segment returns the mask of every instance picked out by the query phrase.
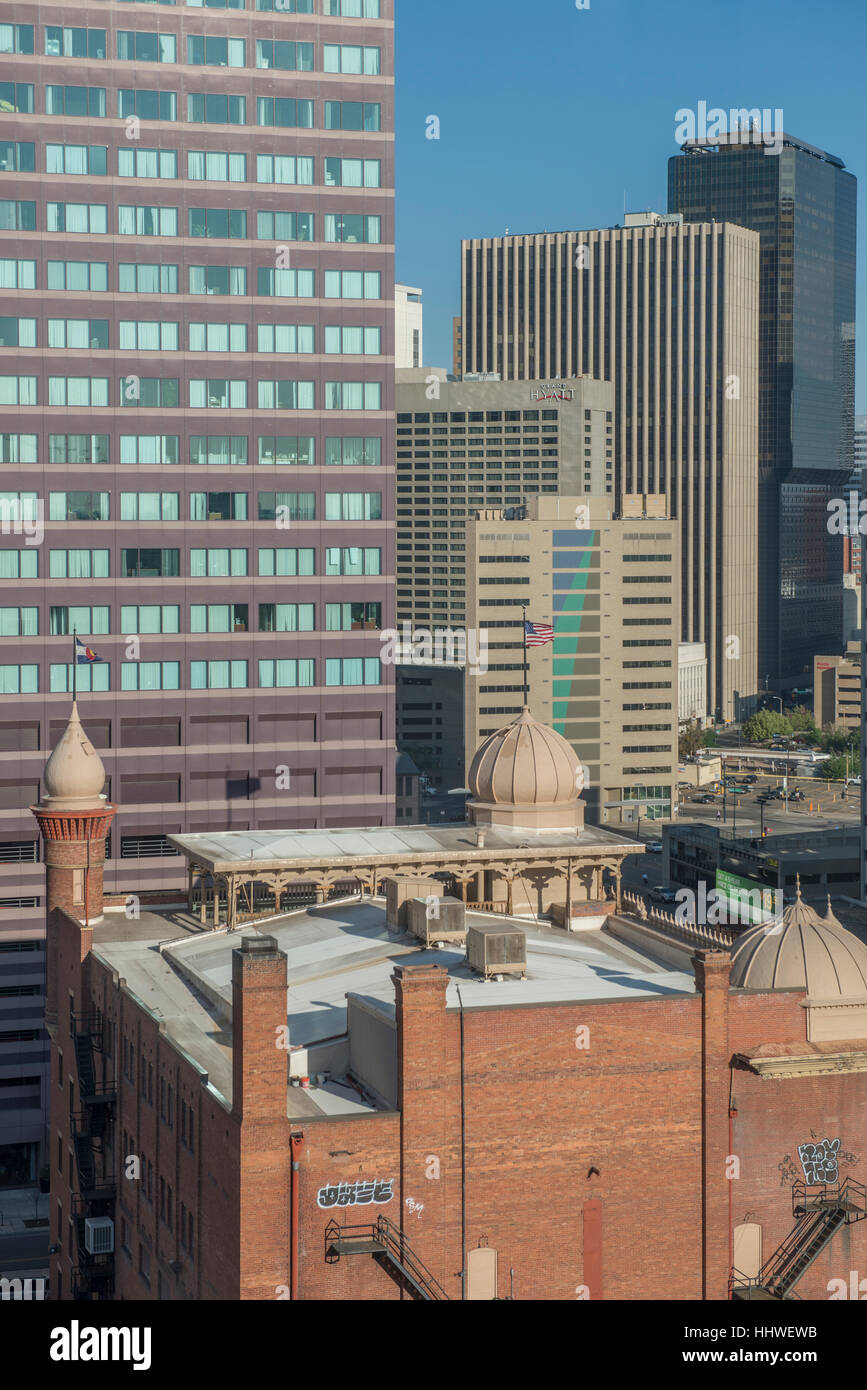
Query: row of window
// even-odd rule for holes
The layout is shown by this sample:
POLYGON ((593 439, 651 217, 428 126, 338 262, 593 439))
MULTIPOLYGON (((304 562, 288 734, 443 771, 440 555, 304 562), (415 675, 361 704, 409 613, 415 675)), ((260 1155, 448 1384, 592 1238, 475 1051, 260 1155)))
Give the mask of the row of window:
MULTIPOLYGON (((46 264, 45 287, 49 290, 96 293, 109 292, 108 262, 49 260, 46 264)), ((118 292, 123 293, 168 295, 179 293, 179 268, 176 263, 118 263, 118 292)), ((189 266, 188 286, 190 294, 248 296, 248 271, 246 266, 189 266)), ((255 297, 315 298, 315 271, 257 267, 255 297)), ((324 270, 322 292, 326 299, 379 300, 383 294, 381 272, 324 270)), ((1 258, 0 263, 0 289, 37 289, 36 260, 1 258)))
MULTIPOLYGON (((46 25, 44 29, 44 55, 104 60, 108 52, 105 29, 46 25)), ((116 56, 119 61, 149 62, 175 64, 178 60, 177 35, 172 33, 118 30, 116 34, 116 56)), ((244 68, 247 64, 247 41, 243 38, 201 35, 186 35, 186 65, 244 68)), ((376 45, 322 44, 322 73, 351 75, 381 75, 381 49, 376 45)), ((274 69, 314 72, 314 43, 257 39, 255 43, 255 68, 274 69)), ((0 53, 35 54, 35 26, 27 24, 0 24, 0 53)))
MULTIPOLYGON (((49 492, 48 521, 109 521, 111 508, 109 491, 49 492)), ((178 492, 120 492, 119 520, 124 521, 180 521, 180 496, 178 492)), ((316 520, 316 494, 312 492, 258 492, 258 520, 311 521, 316 520)), ((248 494, 244 492, 202 492, 189 493, 189 520, 248 520, 248 494)), ((332 521, 354 521, 382 519, 382 494, 378 492, 325 492, 324 519, 332 521)), ((40 500, 35 492, 0 493, 0 518, 3 522, 32 520, 37 517, 40 500)))
MULTIPOLYGON (((190 661, 188 690, 250 688, 249 663, 245 660, 190 661)), ((180 663, 176 661, 121 662, 121 691, 180 690, 180 663)), ((258 661, 258 688, 291 688, 316 686, 315 659, 267 659, 258 661)), ((324 686, 356 686, 381 684, 380 658, 360 658, 326 658, 324 686)), ((39 694, 39 667, 35 664, 0 665, 0 695, 39 694)), ((77 690, 95 693, 106 692, 111 689, 109 662, 77 669, 77 690)), ((49 689, 51 693, 66 693, 72 690, 74 669, 71 665, 51 664, 49 668, 49 689)))
MULTIPOLYGON (((74 632, 83 637, 110 635, 110 607, 106 605, 63 605, 50 607, 48 636, 70 636, 74 632)), ((155 605, 121 605, 120 610, 120 631, 125 635, 180 634, 181 609, 179 605, 159 604, 155 605)), ((193 633, 245 633, 250 631, 249 603, 223 603, 219 604, 190 604, 188 632, 193 633)), ((266 602, 258 604, 258 632, 316 632, 316 605, 312 603, 286 603, 266 602)), ((379 630, 381 626, 382 604, 378 601, 349 601, 325 604, 325 632, 379 630)), ((0 637, 27 637, 39 635, 39 609, 35 606, 0 607, 0 637)))
MULTIPOLYGON (((122 407, 167 409, 180 407, 179 378, 125 376, 119 380, 119 402, 122 407)), ((106 407, 110 405, 109 378, 59 377, 48 377, 47 405, 52 406, 79 407, 106 407)), ((244 409, 248 407, 248 381, 232 379, 191 379, 188 383, 190 408, 215 409, 244 409)), ((314 381, 269 380, 257 382, 257 408, 261 410, 311 410, 316 408, 314 381)), ((373 382, 324 382, 324 406, 326 410, 357 411, 378 411, 382 409, 382 384, 373 382)), ((39 378, 35 376, 0 376, 0 405, 37 406, 39 378)))
MULTIPOLYGON (((109 115, 106 88, 71 85, 47 84, 44 95, 45 114, 84 118, 104 118, 109 115)), ((178 120, 178 93, 170 90, 143 88, 118 88, 116 115, 121 119, 137 115, 141 120, 174 122, 178 120)), ((248 106, 246 96, 221 93, 186 93, 186 122, 194 123, 246 125, 248 106)), ((256 95, 255 99, 255 125, 310 129, 315 127, 315 104, 312 98, 287 98, 256 95)), ((377 132, 381 131, 381 103, 327 100, 323 102, 322 127, 326 130, 377 132)), ((32 83, 0 82, 0 113, 35 113, 35 89, 32 83)))
MULTIPOLYGON (((439 412, 414 414, 401 412, 396 415, 397 424, 412 422, 413 418, 418 422, 441 424, 457 424, 489 422, 503 422, 536 421, 540 419, 557 421, 558 417, 558 410, 528 410, 439 412)), ((398 429, 399 434, 411 433, 411 431, 398 429)))
MULTIPOLYGON (((108 233, 108 204, 49 201, 45 205, 45 231, 100 235, 108 233)), ((189 208, 186 232, 192 238, 247 239, 247 212, 241 209, 189 208)), ((136 205, 118 207, 118 233, 122 235, 179 235, 178 208, 136 205)), ((282 242, 315 241, 315 215, 311 212, 256 212, 256 239, 282 242)), ((379 244, 381 240, 381 218, 377 215, 339 213, 323 215, 323 234, 325 243, 356 243, 379 244)), ((0 203, 0 230, 37 230, 36 204, 34 200, 2 199, 0 203)))
MULTIPOLYGON (((45 145, 45 172, 71 176, 108 177, 108 146, 51 143, 45 145)), ((213 151, 187 151, 187 179, 195 181, 246 183, 248 175, 248 155, 244 153, 213 151)), ((312 186, 315 182, 316 160, 314 156, 258 154, 249 156, 251 169, 255 157, 256 183, 312 186)), ((149 148, 117 148, 117 172, 119 177, 127 177, 177 180, 178 176, 178 154, 176 150, 149 148)), ((329 156, 322 159, 322 187, 381 188, 381 161, 377 159, 348 158, 329 156)), ((33 141, 0 141, 0 172, 36 172, 36 147, 33 141)))
MULTIPOLYGON (((49 551, 48 577, 60 579, 106 579, 110 577, 109 549, 69 548, 49 551)), ((128 578, 157 578, 180 577, 180 551, 176 548, 139 548, 121 548, 119 554, 120 576, 128 578)), ((216 547, 190 549, 189 578, 244 577, 250 575, 247 548, 216 547)), ((315 548, 260 548, 257 552, 259 577, 316 575, 315 548)), ((327 576, 381 575, 381 549, 367 547, 325 547, 323 573, 327 576)), ((34 548, 0 550, 0 579, 39 578, 38 551, 34 548)))
MULTIPOLYGON (((314 0, 255 0, 255 4, 247 5, 246 0, 124 0, 128 3, 155 3, 166 5, 184 4, 188 7, 227 9, 242 11, 248 8, 263 12, 277 12, 285 14, 312 14, 319 11, 314 4, 314 0)), ((380 18, 380 0, 321 0, 321 13, 328 17, 367 18, 380 18)))
MULTIPOLYGON (((123 465, 176 466, 181 462, 179 435, 143 434, 121 434, 118 443, 119 463, 123 465)), ((107 465, 111 462, 110 436, 106 434, 53 434, 48 435, 48 463, 107 465)), ((314 466, 316 459, 316 440, 314 436, 257 436, 254 457, 263 466, 314 466)), ((247 436, 190 436, 189 443, 189 463, 209 467, 246 466, 249 461, 247 436)), ((380 466, 382 462, 382 437, 347 437, 325 437, 324 444, 324 466, 380 466)), ((38 463, 38 435, 23 434, 0 434, 0 463, 38 463)))
MULTIPOLYGON (((106 350, 112 347, 108 319, 70 319, 48 318, 45 344, 48 348, 106 350)), ((179 321, 134 321, 118 322, 117 348, 141 351, 178 351, 181 345, 179 321)), ((192 352, 248 352, 248 327, 246 323, 199 322, 188 324, 187 347, 192 352)), ((316 350, 315 325, 277 324, 258 324, 256 334, 256 351, 260 353, 314 354, 316 350)), ((325 355, 380 355, 382 351, 382 330, 377 327, 325 325, 322 345, 325 355)), ((0 317, 0 347, 39 347, 38 319, 0 317)))

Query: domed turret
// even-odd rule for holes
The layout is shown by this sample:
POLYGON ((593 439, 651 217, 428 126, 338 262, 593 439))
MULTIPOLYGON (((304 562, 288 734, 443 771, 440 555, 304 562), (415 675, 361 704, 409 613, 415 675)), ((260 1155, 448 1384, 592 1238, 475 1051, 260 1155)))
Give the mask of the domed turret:
POLYGON ((746 932, 733 950, 730 982, 732 987, 760 990, 806 990, 808 1036, 812 1041, 867 1036, 867 946, 841 924, 829 908, 823 919, 802 898, 798 883, 795 903, 789 905, 775 922, 759 925, 746 932))
POLYGON ((104 807, 105 801, 100 795, 106 779, 105 768, 99 756, 81 725, 77 705, 73 703, 67 727, 47 761, 43 774, 44 794, 41 804, 51 810, 75 811, 94 810, 104 807))
POLYGON ((579 828, 583 826, 583 804, 578 799, 584 783, 583 770, 573 747, 550 727, 537 721, 526 707, 514 721, 487 738, 476 751, 468 775, 468 785, 473 798, 468 805, 469 820, 478 825, 493 824, 518 826, 533 829, 579 828))

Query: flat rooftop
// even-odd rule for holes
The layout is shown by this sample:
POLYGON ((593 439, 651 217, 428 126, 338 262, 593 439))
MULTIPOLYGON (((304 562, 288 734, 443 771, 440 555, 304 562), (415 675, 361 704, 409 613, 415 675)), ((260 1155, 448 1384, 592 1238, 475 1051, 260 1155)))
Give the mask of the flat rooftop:
MULTIPOLYGON (((410 934, 395 935, 386 929, 384 899, 349 900, 299 910, 232 932, 206 930, 190 914, 173 910, 144 912, 136 922, 109 911, 94 931, 94 954, 119 975, 133 995, 164 1023, 169 1038, 204 1070, 217 1091, 231 1102, 231 1038, 232 953, 246 935, 272 935, 288 958, 287 1021, 290 1047, 308 1046, 347 1034, 347 993, 359 995, 393 1017, 394 987, 391 977, 396 965, 437 963, 449 971, 446 1008, 465 1010, 584 1001, 611 1002, 695 994, 693 972, 676 970, 647 954, 613 938, 601 929, 570 933, 530 921, 519 923, 528 935, 527 979, 487 982, 470 970, 459 946, 425 950, 410 934)), ((376 1108, 339 1079, 309 1091, 287 1085, 287 1112, 292 1118, 305 1114, 343 1114, 376 1108)), ((468 922, 505 927, 504 917, 468 912, 468 922)))
POLYGON ((390 862, 397 854, 418 859, 426 854, 436 858, 444 853, 477 854, 481 859, 498 850, 537 852, 550 849, 600 850, 630 848, 634 853, 636 840, 596 826, 585 826, 580 832, 484 826, 485 848, 477 848, 476 827, 462 824, 438 827, 424 825, 395 828, 359 828, 285 831, 281 830, 240 831, 170 835, 166 838, 189 858, 215 872, 300 867, 307 863, 339 865, 340 861, 372 863, 379 858, 390 862))

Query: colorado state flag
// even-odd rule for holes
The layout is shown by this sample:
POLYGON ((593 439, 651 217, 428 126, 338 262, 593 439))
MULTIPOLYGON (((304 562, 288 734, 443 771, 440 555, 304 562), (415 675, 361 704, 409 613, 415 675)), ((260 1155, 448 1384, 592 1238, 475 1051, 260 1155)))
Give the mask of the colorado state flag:
POLYGON ((100 657, 88 646, 83 643, 76 636, 75 641, 76 663, 79 665, 89 665, 98 662, 102 662, 105 660, 100 657))

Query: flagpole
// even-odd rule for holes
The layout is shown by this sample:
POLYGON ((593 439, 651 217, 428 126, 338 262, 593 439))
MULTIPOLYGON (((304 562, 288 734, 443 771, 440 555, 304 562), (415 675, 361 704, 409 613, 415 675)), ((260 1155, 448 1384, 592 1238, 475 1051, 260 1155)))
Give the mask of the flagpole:
POLYGON ((76 672, 77 664, 76 646, 77 630, 74 626, 73 631, 73 651, 72 674, 72 686, 73 706, 76 702, 77 692, 76 672))
POLYGON ((522 600, 523 630, 523 692, 524 696, 523 703, 525 708, 529 708, 528 687, 528 658, 527 635, 526 629, 528 600, 522 600))

